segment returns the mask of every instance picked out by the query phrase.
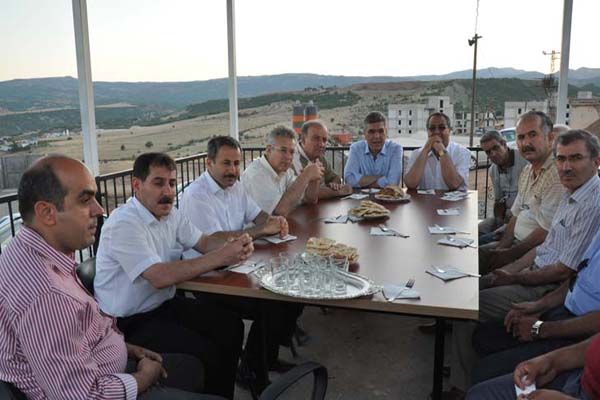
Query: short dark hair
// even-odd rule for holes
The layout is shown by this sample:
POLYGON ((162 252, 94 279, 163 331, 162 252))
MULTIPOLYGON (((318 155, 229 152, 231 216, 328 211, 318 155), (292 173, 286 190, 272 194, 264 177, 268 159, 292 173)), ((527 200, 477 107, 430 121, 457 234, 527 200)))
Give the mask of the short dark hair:
POLYGON ((316 120, 311 120, 304 122, 301 128, 301 138, 305 138, 304 139, 308 136, 308 132, 310 128, 315 127, 319 127, 325 130, 327 129, 325 125, 321 120, 315 119, 316 120))
POLYGON ((553 130, 553 123, 549 116, 545 113, 541 111, 531 110, 521 115, 517 121, 518 126, 521 121, 537 117, 540 121, 539 127, 542 131, 546 138, 553 130))
POLYGON ((370 124, 374 123, 378 123, 382 122, 385 123, 386 121, 384 114, 378 111, 373 111, 368 113, 364 120, 364 126, 366 127, 370 124))
POLYGON ((148 176, 150 172, 150 167, 166 167, 170 171, 176 170, 176 165, 174 160, 170 156, 165 153, 153 152, 149 153, 145 153, 138 156, 134 162, 133 171, 133 177, 140 179, 144 182, 148 176))
POLYGON ((499 141, 497 142, 501 144, 506 144, 506 139, 497 131, 495 130, 491 130, 486 132, 481 136, 480 140, 480 144, 483 143, 493 140, 499 141))
POLYGON ((445 121, 448 128, 448 129, 452 129, 450 118, 444 113, 440 111, 436 112, 435 112, 429 115, 426 122, 426 127, 428 131, 429 129, 429 124, 431 119, 436 116, 444 118, 445 121))
POLYGON ((34 207, 37 201, 45 201, 52 204, 61 212, 64 207, 64 199, 68 192, 56 174, 53 165, 55 160, 68 157, 56 155, 54 156, 48 156, 36 162, 24 172, 19 183, 18 193, 19 211, 24 222, 31 223, 34 213, 34 207))
POLYGON ((239 142, 234 138, 230 136, 217 136, 212 138, 208 141, 207 148, 207 158, 212 159, 210 160, 215 160, 219 150, 222 146, 227 146, 241 151, 241 146, 239 142))
POLYGON ((573 142, 578 141, 583 141, 592 159, 597 158, 600 154, 600 142, 596 136, 585 130, 579 129, 572 129, 557 136, 554 142, 553 151, 555 157, 556 155, 558 145, 566 146, 573 142))

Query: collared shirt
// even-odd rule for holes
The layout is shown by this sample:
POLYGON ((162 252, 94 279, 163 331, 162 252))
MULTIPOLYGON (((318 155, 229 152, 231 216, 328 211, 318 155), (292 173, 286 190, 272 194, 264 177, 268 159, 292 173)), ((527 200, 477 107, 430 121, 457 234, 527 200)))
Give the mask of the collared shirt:
POLYGON ((174 207, 167 216, 159 220, 134 197, 116 209, 108 218, 102 229, 96 260, 96 275, 94 281, 95 295, 103 311, 116 317, 124 317, 153 310, 174 296, 176 290, 175 285, 161 289, 156 289, 146 279, 141 276, 144 271, 156 263, 176 261, 180 259, 183 251, 193 247, 199 240, 202 234, 191 222, 174 207))
POLYGON ((241 181, 246 191, 261 209, 267 213, 272 214, 283 195, 296 179, 294 171, 290 168, 282 174, 278 174, 271 166, 264 155, 259 158, 254 160, 245 170, 241 176, 241 181))
MULTIPOLYGON (((207 170, 186 188, 180 202, 179 210, 191 221, 194 226, 201 230, 204 234, 209 235, 215 232, 230 231, 239 231, 256 219, 261 210, 251 197, 246 192, 242 184, 238 181, 232 186, 224 189, 214 180, 207 170)), ((191 249, 184 252, 184 258, 192 258, 201 254, 195 250, 191 249)))
POLYGON ((375 158, 371 153, 366 140, 357 141, 351 145, 347 162, 345 167, 344 174, 345 182, 353 187, 358 187, 360 179, 364 176, 380 176, 376 183, 381 187, 389 185, 399 185, 402 175, 402 159, 403 149, 401 145, 391 140, 387 139, 382 148, 375 158))
POLYGON ((587 260, 587 267, 580 270, 577 274, 573 289, 568 292, 564 303, 565 307, 574 314, 580 316, 591 312, 600 310, 600 231, 597 231, 594 236, 584 255, 582 257, 583 260, 587 260))
POLYGON ((510 148, 508 149, 510 160, 509 166, 507 168, 503 168, 493 163, 490 168, 490 176, 492 180, 494 192, 494 197, 496 201, 504 200, 507 209, 511 208, 514 202, 518 192, 518 184, 520 175, 524 167, 529 164, 528 161, 521 156, 519 151, 510 148))
POLYGON ((584 184, 572 193, 564 192, 559 206, 552 221, 552 225, 546 238, 536 251, 535 265, 542 267, 560 262, 566 266, 576 271, 578 265, 593 236, 600 225, 600 178, 595 174, 584 184))
MULTIPOLYGON (((443 178, 441 167, 441 163, 431 150, 428 156, 423 173, 418 185, 419 189, 449 190, 449 188, 443 178)), ((468 149, 452 141, 450 141, 446 149, 447 153, 444 157, 449 157, 457 172, 463 178, 463 183, 457 190, 467 190, 471 154, 468 149)), ((423 146, 411 153, 408 164, 408 171, 412 168, 423 148, 423 146)))
POLYGON ((122 335, 117 329, 114 319, 101 313, 96 302, 84 288, 76 276, 74 259, 53 249, 37 232, 23 225, 19 232, 0 257, 0 380, 11 382, 31 399, 135 399, 137 395, 137 384, 132 375, 124 373, 127 361, 127 349, 122 335))
POLYGON ((517 217, 516 224, 514 230, 514 235, 517 240, 523 240, 534 230, 539 227, 549 232, 555 214, 565 189, 560 182, 555 161, 553 156, 549 155, 539 172, 537 177, 534 177, 531 164, 527 165, 523 170, 519 179, 518 192, 517 196, 511 210, 512 215, 517 217))
MULTIPOLYGON (((304 167, 309 163, 309 159, 305 152, 300 143, 296 143, 296 150, 294 154, 293 163, 293 168, 296 175, 300 175, 304 167)), ((339 177, 333 170, 328 162, 323 155, 319 159, 324 168, 324 173, 321 179, 321 185, 326 185, 339 178, 339 177)))

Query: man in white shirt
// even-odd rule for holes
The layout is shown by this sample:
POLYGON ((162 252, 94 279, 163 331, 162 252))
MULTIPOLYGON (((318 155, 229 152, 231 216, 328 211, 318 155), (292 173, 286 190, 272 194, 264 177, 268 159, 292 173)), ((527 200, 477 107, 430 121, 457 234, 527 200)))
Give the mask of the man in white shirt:
POLYGON ((266 140, 267 144, 265 154, 251 163, 242 174, 241 181, 246 191, 254 200, 263 211, 269 214, 286 216, 291 212, 302 202, 315 204, 318 200, 320 181, 323 171, 323 167, 319 161, 309 163, 297 177, 291 167, 295 150, 296 134, 289 128, 282 126, 278 126, 271 131, 266 140))
POLYGON ((311 120, 304 123, 301 129, 300 140, 297 144, 293 160, 293 167, 296 175, 300 175, 309 162, 315 162, 318 160, 324 168, 324 173, 321 179, 321 185, 319 191, 319 199, 322 199, 345 196, 351 194, 353 190, 351 186, 347 184, 343 184, 340 176, 336 174, 324 156, 326 150, 328 139, 328 132, 327 128, 323 122, 319 120, 311 120))
MULTIPOLYGON (((283 237, 288 234, 288 224, 284 216, 272 216, 261 210, 246 192, 243 186, 238 180, 240 174, 241 146, 237 140, 228 136, 219 136, 210 139, 207 146, 207 170, 186 188, 180 203, 181 213, 188 217, 193 224, 205 234, 226 240, 230 237, 246 233, 255 238, 267 235, 278 234, 283 237), (253 222, 253 226, 245 227, 253 222)), ((278 360, 279 344, 287 344, 290 340, 296 324, 296 319, 303 307, 290 303, 270 302, 232 296, 223 296, 204 294, 195 294, 201 302, 223 304, 237 312, 241 312, 243 317, 255 320, 249 333, 245 351, 244 362, 258 375, 265 372, 260 359, 264 352, 261 345, 261 323, 257 320, 260 316, 264 317, 268 367, 272 369, 285 369, 284 362, 278 360)), ((193 249, 184 253, 184 258, 194 257, 199 254, 193 249)), ((266 382, 267 377, 263 376, 258 378, 266 382)))
POLYGON ((205 366, 206 391, 233 399, 235 374, 243 338, 243 325, 239 317, 227 310, 202 306, 191 300, 175 296, 176 284, 190 279, 224 265, 230 265, 246 259, 254 251, 250 235, 244 234, 226 241, 205 235, 191 224, 187 218, 173 208, 176 185, 175 163, 168 155, 160 153, 147 153, 139 156, 134 163, 132 183, 135 196, 114 211, 103 226, 96 260, 95 295, 103 312, 118 318, 118 326, 129 342, 161 352, 186 353, 198 357, 205 366), (180 260, 182 251, 193 247, 205 256, 187 260, 180 260))
POLYGON ((408 171, 404 177, 404 183, 410 189, 461 190, 467 190, 468 178, 471 154, 468 149, 450 140, 451 125, 449 117, 441 112, 435 112, 430 115, 427 120, 428 140, 424 146, 412 152, 408 164, 408 171))

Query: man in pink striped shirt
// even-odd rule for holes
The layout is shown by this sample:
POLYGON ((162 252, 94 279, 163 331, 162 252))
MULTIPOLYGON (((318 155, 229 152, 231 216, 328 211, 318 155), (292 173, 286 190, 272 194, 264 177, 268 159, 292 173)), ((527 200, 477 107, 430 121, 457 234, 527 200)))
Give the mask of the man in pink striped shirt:
POLYGON ((76 277, 74 252, 94 243, 97 217, 104 212, 95 199, 96 186, 94 179, 84 165, 76 160, 61 156, 50 156, 37 161, 22 177, 19 188, 19 209, 24 222, 23 227, 0 257, 0 380, 10 382, 32 399, 208 399, 213 397, 155 386, 161 377, 165 377, 170 362, 196 370, 187 373, 187 378, 170 369, 174 379, 164 381, 166 385, 176 382, 179 387, 191 390, 198 389, 198 384, 192 380, 201 375, 199 362, 190 356, 171 356, 164 359, 158 354, 140 347, 126 344, 113 319, 101 313, 96 302, 76 277))

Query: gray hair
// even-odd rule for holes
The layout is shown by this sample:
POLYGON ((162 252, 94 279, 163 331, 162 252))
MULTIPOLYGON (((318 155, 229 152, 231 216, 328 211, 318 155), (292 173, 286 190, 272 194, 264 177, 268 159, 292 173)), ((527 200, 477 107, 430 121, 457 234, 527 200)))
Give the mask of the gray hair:
POLYGON ((365 129, 369 124, 375 123, 386 122, 386 119, 382 112, 376 111, 372 111, 365 117, 364 121, 364 125, 365 129))
POLYGON ((480 140, 480 144, 483 143, 493 140, 495 140, 504 145, 506 144, 506 140, 498 131, 494 130, 491 130, 486 132, 481 136, 480 140))
POLYGON ((549 116, 543 112, 539 111, 532 110, 523 114, 519 118, 517 122, 517 126, 523 121, 528 120, 532 118, 536 118, 537 117, 540 121, 539 127, 542 131, 546 138, 553 130, 553 123, 549 116))
POLYGON ((554 124, 553 127, 552 132, 557 136, 570 130, 571 128, 568 126, 564 124, 554 124))
POLYGON ((275 127, 268 135, 266 139, 266 143, 270 145, 275 145, 275 140, 279 137, 289 138, 295 140, 296 140, 297 136, 293 130, 287 127, 281 125, 275 127))
POLYGON ((600 142, 596 136, 585 130, 579 129, 572 129, 558 135, 554 141, 553 152, 555 157, 556 155, 558 145, 566 146, 573 142, 578 141, 583 141, 592 159, 597 158, 600 154, 600 142))
POLYGON ((311 120, 307 121, 302 125, 301 130, 301 138, 304 139, 308 136, 308 132, 310 128, 317 127, 319 127, 326 131, 327 131, 327 127, 325 125, 322 121, 317 119, 318 120, 311 120))

